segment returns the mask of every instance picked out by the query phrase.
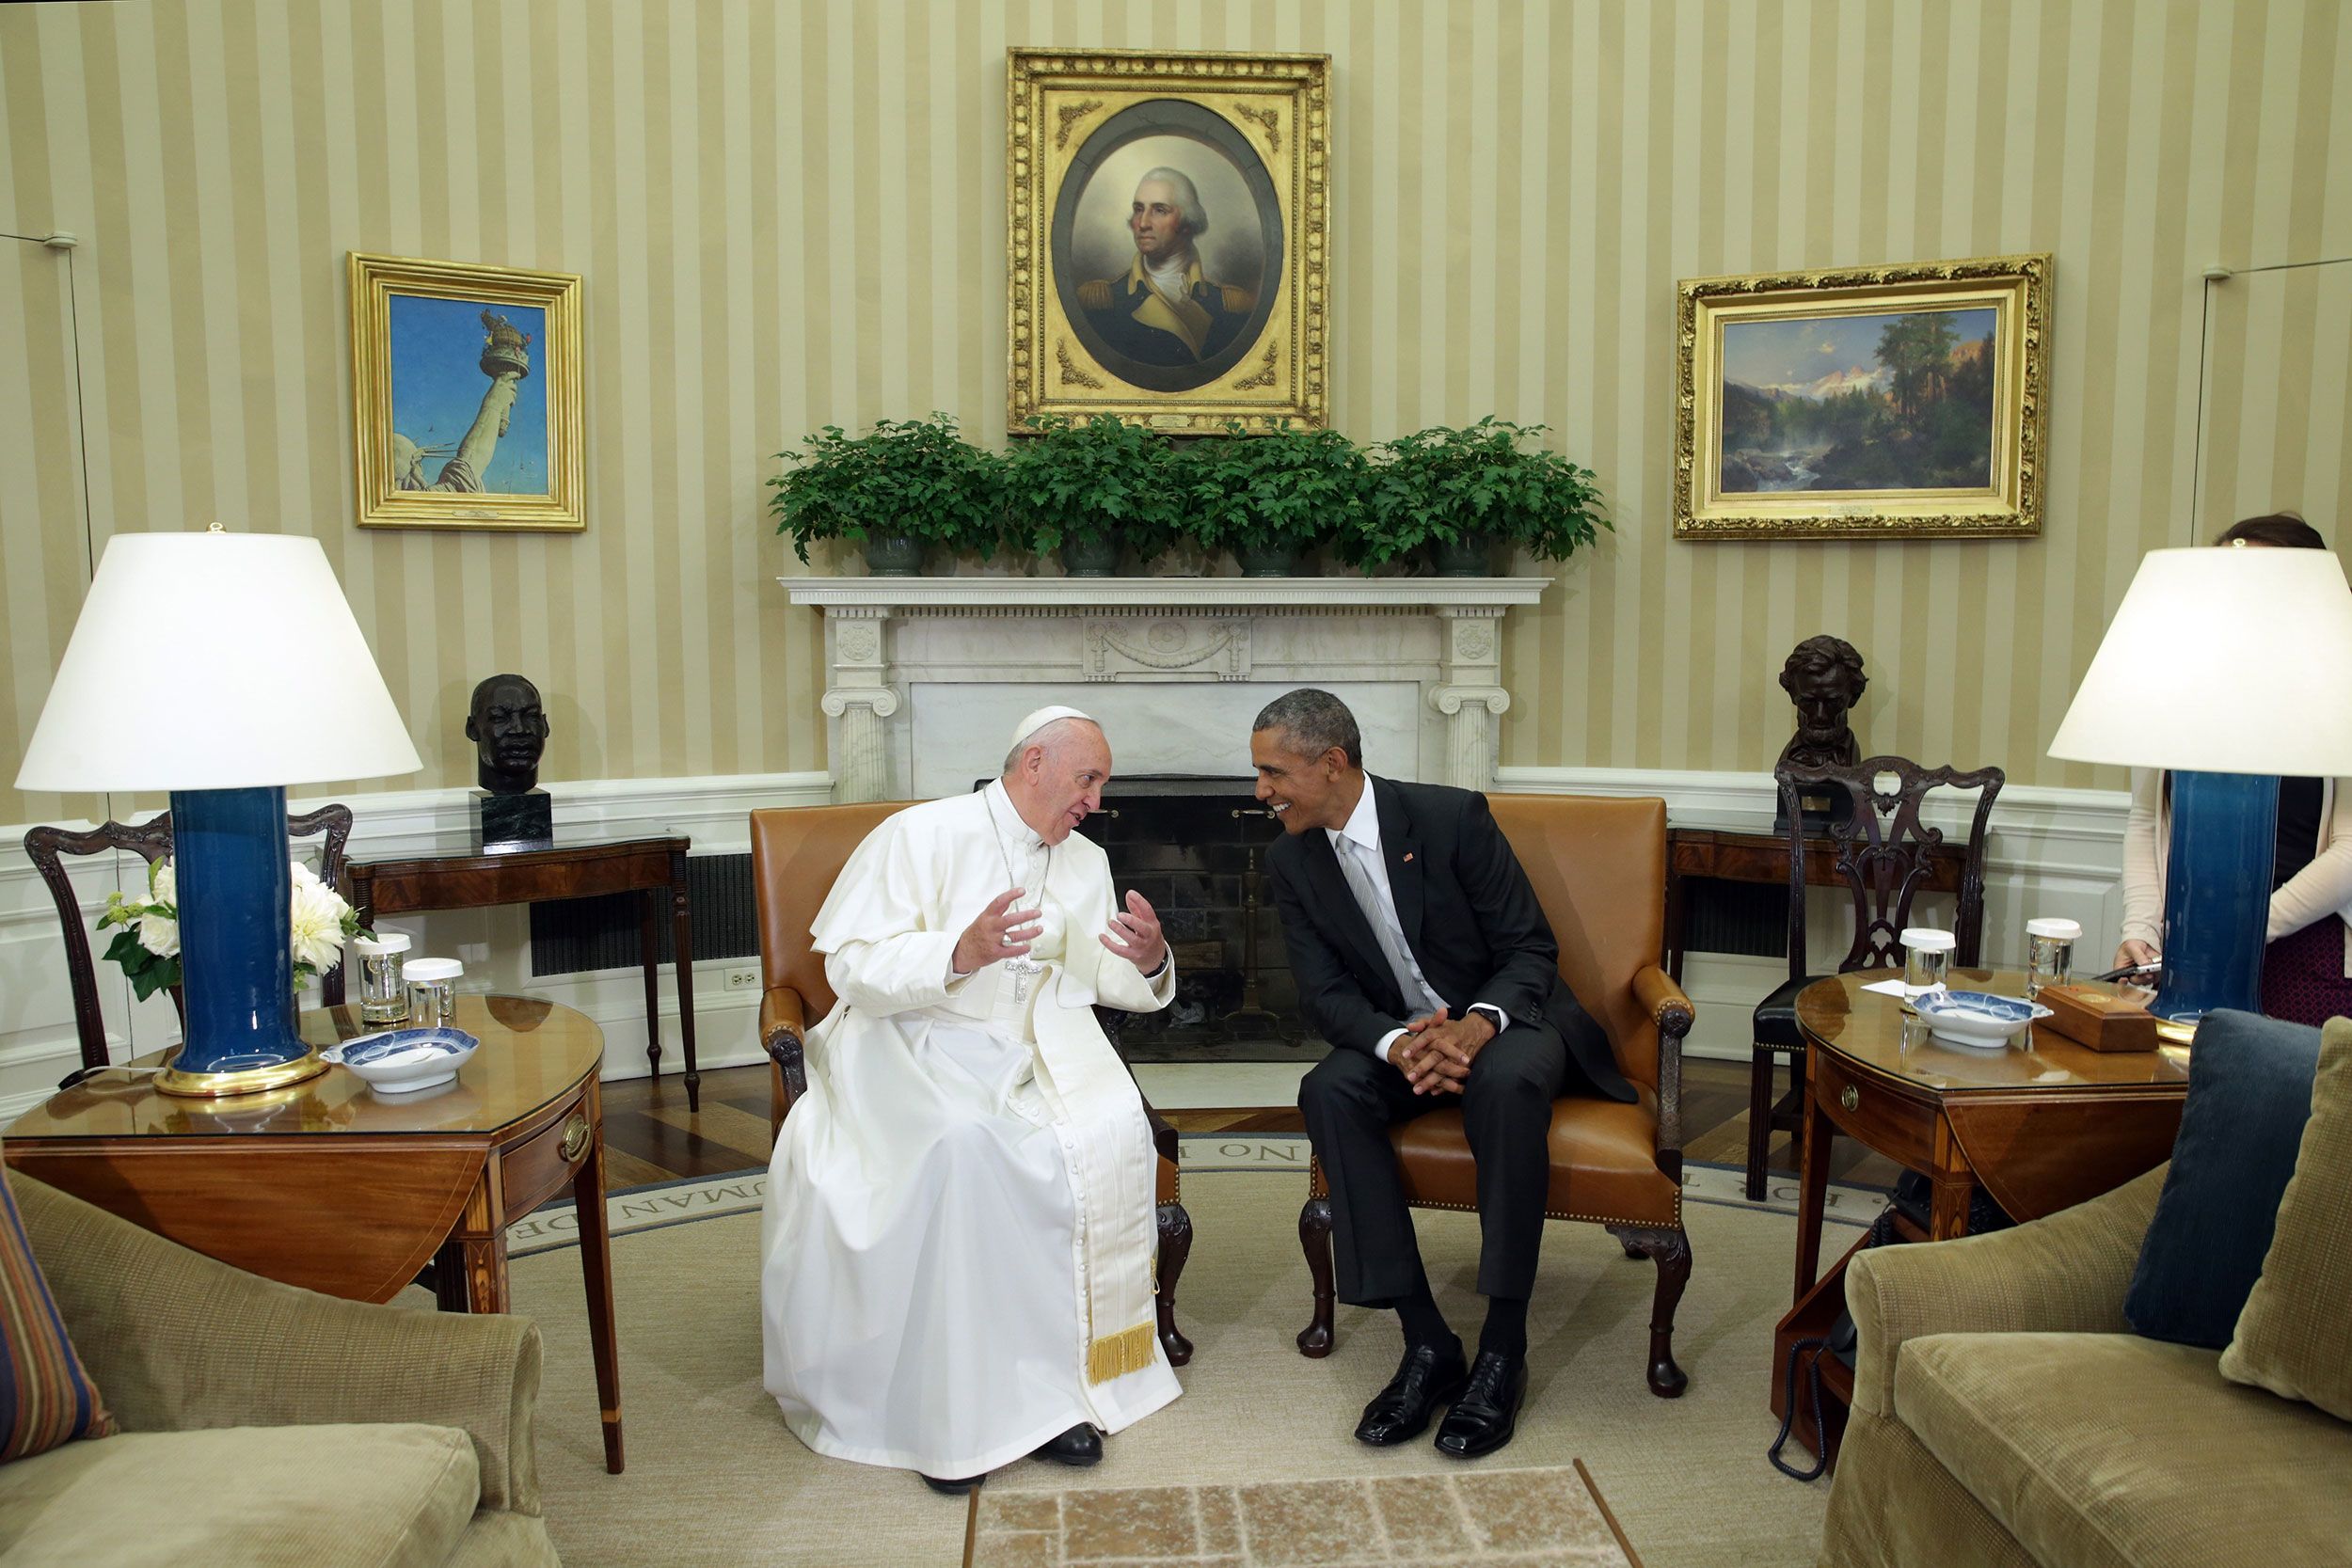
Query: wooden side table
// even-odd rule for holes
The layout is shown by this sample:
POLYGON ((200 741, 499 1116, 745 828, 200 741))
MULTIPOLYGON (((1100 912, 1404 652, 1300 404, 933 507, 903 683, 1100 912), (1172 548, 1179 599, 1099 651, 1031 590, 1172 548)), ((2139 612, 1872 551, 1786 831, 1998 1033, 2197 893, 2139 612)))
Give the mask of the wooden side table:
MULTIPOLYGON (((381 1096, 342 1068, 278 1092, 207 1101, 165 1097, 145 1077, 112 1069, 52 1097, 8 1128, 4 1149, 8 1165, 197 1251, 266 1277, 358 1301, 389 1302, 432 1260, 443 1308, 499 1313, 509 1309, 506 1227, 568 1186, 574 1197, 608 1471, 621 1473, 623 1458, 598 1085, 602 1034, 582 1013, 542 999, 461 995, 456 1023, 483 1042, 453 1084, 409 1095, 381 1096)), ((350 1006, 302 1013, 302 1037, 321 1046, 366 1032, 350 1006)))
MULTIPOLYGON (((1669 827, 1664 965, 1671 976, 1680 983, 1685 951, 1687 879, 1700 878, 1753 883, 1788 885, 1789 849, 1786 838, 1774 833, 1685 825, 1669 827)), ((1930 850, 1929 876, 1920 885, 1923 892, 1958 893, 1965 860, 1965 843, 1943 845, 1930 850)), ((1836 867, 1836 848, 1827 837, 1807 839, 1806 872, 1809 885, 1842 887, 1836 867)))
POLYGON ((699 1073, 696 1066, 690 911, 686 874, 690 839, 681 835, 580 844, 500 853, 452 851, 394 860, 353 861, 345 868, 358 923, 372 927, 377 917, 420 911, 468 909, 636 891, 642 895, 641 929, 650 1070, 658 1081, 660 1068, 658 931, 665 894, 672 914, 687 1098, 690 1113, 698 1112, 699 1073))
MULTIPOLYGON (((2176 1052, 2098 1053, 2037 1025, 2022 1044, 1990 1052, 1944 1044, 1895 997, 1863 989, 1886 978, 1886 972, 1863 972, 1819 979, 1797 997, 1798 1022, 1808 1046, 1794 1304, 1776 1328, 1772 1399, 1775 1415, 1784 1411, 1788 1355, 1797 1340, 1824 1335, 1845 1307, 1844 1273, 1851 1249, 1817 1280, 1832 1135, 1843 1133, 1931 1180, 1931 1224, 1924 1229, 1898 1223, 1906 1241, 1944 1240, 1966 1234, 1971 1196, 1980 1186, 2020 1223, 2053 1213, 2119 1186, 2169 1157, 2188 1085, 2185 1058, 2176 1052)), ((1824 1433, 1801 1417, 1798 1434, 1818 1453, 1834 1453, 1851 1398, 1852 1372, 1836 1358, 1820 1358, 1824 1433)), ((1953 985, 2023 996, 2025 976, 2013 971, 1955 970, 1953 985)))

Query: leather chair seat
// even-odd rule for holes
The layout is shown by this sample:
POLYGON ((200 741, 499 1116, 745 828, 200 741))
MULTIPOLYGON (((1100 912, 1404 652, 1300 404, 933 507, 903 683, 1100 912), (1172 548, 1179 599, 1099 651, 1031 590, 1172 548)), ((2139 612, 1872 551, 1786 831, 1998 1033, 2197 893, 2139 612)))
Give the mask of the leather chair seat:
POLYGON ((1807 975, 1785 982, 1756 1006, 1753 1016, 1754 1040, 1757 1046, 1794 1053, 1802 1048, 1803 1040, 1796 1017, 1796 999, 1801 990, 1823 976, 1807 975))
MULTIPOLYGON (((1656 1099, 1648 1085, 1638 1085, 1640 1102, 1632 1104, 1579 1096, 1556 1100, 1549 1136, 1550 1167, 1546 1213, 1554 1218, 1670 1228, 1679 1226, 1679 1185, 1658 1167, 1656 1099)), ((1476 1205, 1476 1166, 1462 1130, 1461 1112, 1449 1108, 1423 1115, 1391 1131, 1408 1204, 1472 1211, 1476 1205)))

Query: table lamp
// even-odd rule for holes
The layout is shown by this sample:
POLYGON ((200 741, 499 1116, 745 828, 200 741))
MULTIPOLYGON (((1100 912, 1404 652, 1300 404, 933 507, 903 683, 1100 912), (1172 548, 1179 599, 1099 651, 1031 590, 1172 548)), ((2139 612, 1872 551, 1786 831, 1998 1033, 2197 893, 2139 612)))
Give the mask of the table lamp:
POLYGON ((210 532, 121 534, 108 541, 16 779, 17 789, 48 792, 169 791, 185 1020, 183 1044, 156 1082, 162 1091, 200 1097, 255 1092, 303 1081, 326 1067, 296 1032, 290 932, 291 879, 286 785, 409 773, 422 765, 318 541, 305 536, 225 533, 216 523, 210 532))
POLYGON ((2217 1007, 2259 1011, 2280 775, 2338 777, 2352 773, 2352 588, 2332 550, 2233 546, 2156 550, 2145 556, 2048 750, 2053 757, 2169 770, 2169 836, 2163 918, 2162 975, 2153 1012, 2184 1022, 2217 1007))

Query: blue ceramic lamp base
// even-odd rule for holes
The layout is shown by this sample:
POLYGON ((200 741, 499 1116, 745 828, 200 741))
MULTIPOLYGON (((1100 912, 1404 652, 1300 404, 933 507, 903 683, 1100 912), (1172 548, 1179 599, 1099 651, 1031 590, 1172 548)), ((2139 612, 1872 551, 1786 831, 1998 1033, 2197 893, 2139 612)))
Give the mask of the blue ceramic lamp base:
POLYGON ((2198 1015, 2221 1007, 2259 1012, 2275 845, 2279 779, 2269 776, 2182 770, 2170 773, 2169 834, 2162 943, 2163 972, 2153 1011, 2160 1018, 2192 1023, 2198 1015))
POLYGON ((185 1015, 184 1043, 155 1082, 161 1092, 197 1098, 252 1093, 297 1083, 325 1071, 326 1064, 297 1035, 289 913, 292 883, 282 786, 172 792, 173 844, 185 1015))

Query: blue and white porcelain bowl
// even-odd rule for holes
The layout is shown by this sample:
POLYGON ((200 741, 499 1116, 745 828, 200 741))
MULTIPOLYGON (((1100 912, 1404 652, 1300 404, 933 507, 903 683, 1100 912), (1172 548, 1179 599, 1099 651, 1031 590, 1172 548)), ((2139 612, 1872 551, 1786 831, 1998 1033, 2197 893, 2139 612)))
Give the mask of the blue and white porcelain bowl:
POLYGON ((459 1068, 479 1047, 478 1037, 451 1026, 395 1030, 355 1037, 321 1051, 322 1058, 344 1067, 383 1094, 408 1093, 438 1085, 455 1078, 459 1068))
POLYGON ((1930 1022, 1931 1034, 1946 1042, 1977 1049, 1999 1049, 2008 1046, 2035 1022, 2052 1016, 2050 1008, 2025 999, 1972 990, 1931 991, 1912 999, 1912 1006, 1930 1022))

